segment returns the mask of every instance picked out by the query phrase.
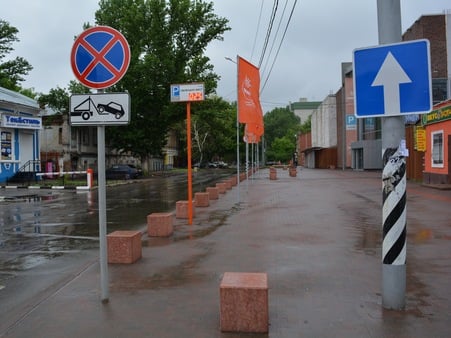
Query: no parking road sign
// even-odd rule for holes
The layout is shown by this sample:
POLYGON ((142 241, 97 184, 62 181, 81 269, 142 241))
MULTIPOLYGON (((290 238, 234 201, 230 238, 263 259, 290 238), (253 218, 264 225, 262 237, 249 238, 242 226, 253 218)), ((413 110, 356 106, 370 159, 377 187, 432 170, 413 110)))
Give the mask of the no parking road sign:
POLYGON ((110 87, 119 81, 127 71, 130 60, 130 49, 127 41, 121 33, 111 27, 105 26, 98 26, 85 30, 75 41, 71 53, 71 64, 73 72, 79 81, 84 85, 90 88, 99 89, 110 87))

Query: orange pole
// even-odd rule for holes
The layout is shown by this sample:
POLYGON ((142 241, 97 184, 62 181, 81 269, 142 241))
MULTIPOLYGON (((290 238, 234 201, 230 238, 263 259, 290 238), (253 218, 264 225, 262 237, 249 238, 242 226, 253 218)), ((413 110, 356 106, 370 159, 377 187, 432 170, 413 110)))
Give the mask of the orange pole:
POLYGON ((190 102, 187 102, 187 151, 188 173, 188 225, 192 225, 193 213, 192 192, 192 179, 191 156, 191 119, 190 106, 190 102))

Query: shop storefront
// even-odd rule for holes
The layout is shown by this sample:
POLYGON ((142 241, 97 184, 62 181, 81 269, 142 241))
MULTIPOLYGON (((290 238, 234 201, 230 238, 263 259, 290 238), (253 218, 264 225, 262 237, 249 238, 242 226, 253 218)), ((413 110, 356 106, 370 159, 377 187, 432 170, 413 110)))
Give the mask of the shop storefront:
POLYGON ((39 164, 39 131, 42 127, 42 119, 38 115, 40 111, 39 106, 36 101, 20 94, 0 87, 0 140, 1 144, 0 163, 0 182, 5 182, 17 172, 23 168, 29 171, 40 171, 39 164))
POLYGON ((450 164, 451 160, 451 100, 447 100, 434 106, 433 111, 427 114, 422 115, 422 123, 425 129, 426 148, 424 160, 424 165, 423 182, 427 184, 451 184, 450 164))

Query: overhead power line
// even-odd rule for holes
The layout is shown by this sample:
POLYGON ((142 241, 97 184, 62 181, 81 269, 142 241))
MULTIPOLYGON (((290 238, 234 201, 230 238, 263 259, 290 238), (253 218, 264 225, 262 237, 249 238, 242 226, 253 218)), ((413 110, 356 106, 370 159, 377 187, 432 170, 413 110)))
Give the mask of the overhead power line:
POLYGON ((268 45, 269 39, 271 35, 272 28, 277 11, 278 5, 278 0, 274 0, 274 2, 270 19, 268 26, 264 43, 261 55, 258 66, 258 68, 260 68, 262 64, 266 51, 268 45))
POLYGON ((260 11, 257 26, 256 33, 254 39, 251 55, 251 60, 252 60, 256 43, 259 31, 261 19, 263 9, 264 1, 265 0, 262 0, 261 3, 260 11))
POLYGON ((295 8, 297 3, 297 0, 295 0, 292 7, 289 18, 285 27, 285 29, 281 40, 276 54, 274 58, 273 62, 262 87, 260 93, 262 93, 271 74, 273 68, 278 56, 281 47, 287 32, 289 24, 290 24, 293 14, 295 8))
POLYGON ((266 70, 267 66, 272 54, 274 46, 278 36, 279 32, 285 13, 288 4, 288 0, 285 0, 285 4, 277 26, 277 29, 274 35, 269 53, 266 59, 266 61, 264 65, 262 71, 261 69, 261 74, 264 74, 266 70))

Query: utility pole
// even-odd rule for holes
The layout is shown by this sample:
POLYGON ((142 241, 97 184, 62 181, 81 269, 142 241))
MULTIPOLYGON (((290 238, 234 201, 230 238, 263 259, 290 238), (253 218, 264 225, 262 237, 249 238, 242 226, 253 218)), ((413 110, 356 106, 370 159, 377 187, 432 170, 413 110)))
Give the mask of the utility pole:
MULTIPOLYGON (((403 309, 405 305, 406 277, 406 265, 405 261, 406 251, 406 220, 405 203, 406 197, 404 189, 404 193, 398 201, 393 201, 387 193, 383 193, 384 204, 383 209, 383 237, 382 292, 382 304, 384 308, 393 309, 403 309), (396 236, 392 235, 392 230, 398 226, 399 231, 396 231, 396 236), (386 215, 389 211, 391 215, 386 215)), ((377 0, 378 26, 379 45, 402 42, 400 0, 377 0)), ((405 139, 405 125, 403 116, 390 116, 388 117, 382 117, 382 158, 385 172, 390 160, 390 157, 395 154, 403 139, 405 139)), ((400 172, 396 175, 400 176, 400 181, 404 180, 400 185, 404 184, 405 190, 405 161, 400 172)))

